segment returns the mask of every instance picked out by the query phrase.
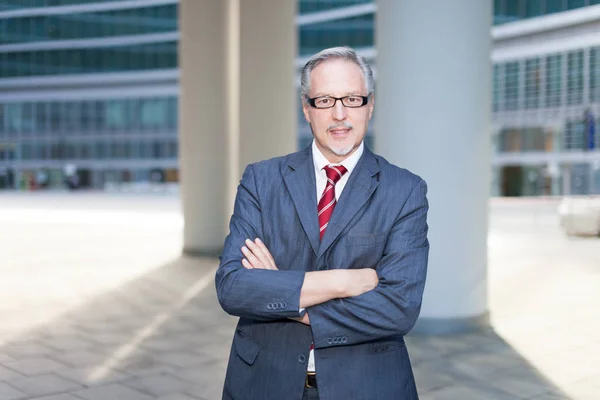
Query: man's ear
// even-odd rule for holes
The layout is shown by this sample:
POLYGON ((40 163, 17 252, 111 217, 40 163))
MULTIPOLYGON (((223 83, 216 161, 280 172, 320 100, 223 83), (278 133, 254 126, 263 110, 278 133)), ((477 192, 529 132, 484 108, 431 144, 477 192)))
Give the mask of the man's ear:
POLYGON ((311 123, 309 113, 309 107, 308 103, 304 100, 302 100, 302 107, 304 116, 306 120, 309 124, 311 123))

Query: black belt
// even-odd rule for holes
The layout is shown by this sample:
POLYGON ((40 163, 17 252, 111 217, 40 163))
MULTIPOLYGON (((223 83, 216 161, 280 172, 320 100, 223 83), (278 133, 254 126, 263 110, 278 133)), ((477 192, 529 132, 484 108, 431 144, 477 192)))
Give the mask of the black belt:
POLYGON ((307 373, 305 384, 305 387, 310 388, 317 388, 317 383, 316 374, 313 372, 309 373, 307 373))

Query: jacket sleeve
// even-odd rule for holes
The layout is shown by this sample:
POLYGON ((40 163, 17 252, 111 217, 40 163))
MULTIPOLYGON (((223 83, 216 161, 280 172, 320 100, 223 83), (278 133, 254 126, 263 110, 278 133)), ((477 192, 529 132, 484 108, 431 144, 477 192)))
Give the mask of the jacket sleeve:
POLYGON ((334 299, 307 309, 312 329, 315 347, 319 348, 355 344, 397 335, 405 335, 412 329, 419 314, 425 282, 428 259, 429 245, 427 237, 428 227, 426 219, 428 210, 427 191, 426 184, 422 179, 413 189, 394 224, 382 258, 376 268, 380 281, 376 288, 357 297, 334 299))
POLYGON ((304 280, 304 271, 298 271, 253 269, 249 270, 243 267, 241 262, 244 257, 241 250, 246 239, 264 238, 262 234, 261 208, 258 196, 255 175, 253 166, 249 165, 246 169, 239 185, 235 201, 234 210, 229 227, 230 232, 225 240, 223 252, 220 258, 220 264, 216 272, 215 281, 217 294, 220 305, 228 314, 255 320, 274 320, 300 316, 299 305, 301 288, 304 280))

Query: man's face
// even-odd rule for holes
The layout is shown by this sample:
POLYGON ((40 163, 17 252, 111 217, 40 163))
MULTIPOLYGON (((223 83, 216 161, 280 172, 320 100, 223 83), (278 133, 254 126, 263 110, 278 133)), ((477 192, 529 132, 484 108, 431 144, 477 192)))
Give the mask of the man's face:
MULTIPOLYGON (((373 100, 371 97, 368 103, 361 107, 355 108, 345 107, 339 99, 332 108, 318 109, 311 106, 306 102, 303 103, 303 109, 306 120, 310 123, 317 147, 330 162, 337 163, 342 161, 354 152, 358 148, 364 137, 373 111, 373 100)), ((308 96, 312 98, 324 96, 342 97, 352 95, 367 96, 366 82, 360 67, 352 62, 339 59, 334 59, 323 62, 313 69, 310 79, 310 91, 308 96)))

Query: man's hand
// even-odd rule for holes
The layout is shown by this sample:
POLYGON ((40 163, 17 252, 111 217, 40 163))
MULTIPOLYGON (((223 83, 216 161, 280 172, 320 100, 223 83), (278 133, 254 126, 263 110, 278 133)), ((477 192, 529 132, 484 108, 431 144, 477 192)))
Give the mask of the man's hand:
POLYGON ((291 318, 289 319, 291 319, 304 324, 306 325, 310 325, 310 323, 309 314, 306 312, 303 317, 291 318))
POLYGON ((246 238, 245 245, 241 250, 245 257, 242 261, 242 265, 247 269, 263 269, 278 270, 274 260, 268 249, 260 239, 256 237, 255 241, 246 238))

